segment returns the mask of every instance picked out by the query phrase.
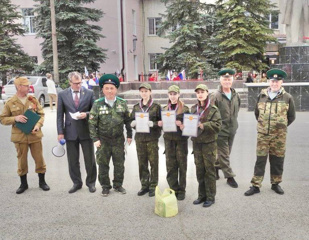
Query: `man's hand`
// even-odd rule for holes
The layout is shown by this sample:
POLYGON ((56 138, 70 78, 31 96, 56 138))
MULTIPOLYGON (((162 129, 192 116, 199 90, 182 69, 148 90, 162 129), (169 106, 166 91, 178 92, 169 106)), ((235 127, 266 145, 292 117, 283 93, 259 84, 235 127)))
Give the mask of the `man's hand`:
POLYGON ((182 122, 178 120, 176 121, 176 125, 180 127, 182 124, 182 122))
POLYGON ((132 138, 127 138, 127 142, 129 146, 130 145, 132 141, 132 138))
POLYGON ((199 128, 203 130, 204 129, 204 125, 201 123, 199 123, 199 128))
POLYGON ((81 112, 79 116, 76 118, 80 119, 84 119, 88 116, 87 115, 85 112, 81 112))
POLYGON ((94 142, 94 146, 97 148, 99 148, 101 145, 101 143, 99 139, 98 141, 94 142))
POLYGON ((35 126, 32 131, 32 135, 33 134, 39 131, 40 128, 37 126, 35 126))
POLYGON ((15 116, 14 120, 15 118, 15 122, 17 122, 26 123, 27 121, 27 117, 23 115, 17 115, 19 116, 15 116))
POLYGON ((58 141, 59 143, 61 139, 64 139, 64 135, 63 134, 59 134, 61 135, 58 135, 58 141))
POLYGON ((158 121, 158 126, 161 127, 163 126, 163 121, 158 121))

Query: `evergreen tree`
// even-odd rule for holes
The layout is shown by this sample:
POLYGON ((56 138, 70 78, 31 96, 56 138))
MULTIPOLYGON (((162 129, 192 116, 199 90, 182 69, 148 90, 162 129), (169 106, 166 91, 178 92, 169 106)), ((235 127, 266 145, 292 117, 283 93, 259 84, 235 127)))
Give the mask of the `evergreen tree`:
POLYGON ((273 30, 269 28, 269 15, 273 10, 275 6, 269 2, 271 0, 245 0, 247 1, 239 0, 219 0, 216 2, 218 7, 217 12, 217 17, 223 27, 218 31, 216 37, 219 42, 220 54, 220 58, 224 61, 226 67, 234 68, 239 71, 244 70, 256 70, 261 71, 268 67, 264 62, 263 64, 265 49, 267 43, 276 42, 276 38, 272 37, 273 30))
POLYGON ((188 76, 192 78, 197 78, 200 71, 201 70, 209 77, 214 74, 213 63, 210 58, 209 52, 210 47, 211 37, 215 28, 214 11, 214 5, 202 3, 200 1, 176 0, 162 0, 167 6, 166 14, 162 14, 164 20, 162 22, 158 32, 160 36, 168 38, 173 45, 165 51, 165 53, 159 56, 158 62, 162 65, 160 72, 165 72, 169 70, 174 70, 179 72, 185 69, 188 76))
MULTIPOLYGON (((99 70, 99 64, 105 62, 106 57, 105 50, 96 45, 97 41, 104 36, 99 33, 103 29, 99 26, 90 24, 90 22, 98 22, 103 15, 103 11, 96 9, 88 8, 83 5, 94 2, 96 0, 71 0, 69 1, 55 1, 56 22, 57 34, 58 58, 60 81, 63 82, 66 78, 67 74, 72 71, 76 71, 83 72, 85 66, 90 73, 99 70)), ((42 0, 33 0, 41 4, 36 6, 36 12, 38 16, 36 19, 37 35, 43 38, 42 49, 44 60, 40 67, 40 71, 45 72, 49 72, 53 70, 52 38, 51 29, 50 6, 50 1, 42 0)))
POLYGON ((14 39, 14 36, 23 35, 25 31, 23 28, 22 24, 18 23, 21 17, 18 11, 16 6, 12 4, 10 0, 0 0, 0 56, 0 72, 3 84, 6 84, 7 73, 19 73, 28 72, 32 70, 34 64, 33 59, 28 56, 22 49, 20 45, 16 43, 16 39, 14 39))

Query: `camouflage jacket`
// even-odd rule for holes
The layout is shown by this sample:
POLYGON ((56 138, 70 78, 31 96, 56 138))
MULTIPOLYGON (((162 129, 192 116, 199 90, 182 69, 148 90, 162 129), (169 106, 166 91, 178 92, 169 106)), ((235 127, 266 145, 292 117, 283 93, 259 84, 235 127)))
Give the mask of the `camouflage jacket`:
MULTIPOLYGON (((186 140, 189 138, 186 136, 182 136, 182 132, 178 126, 177 127, 177 132, 165 132, 163 136, 165 139, 172 140, 186 140)), ((178 106, 177 111, 176 120, 183 122, 183 114, 186 113, 190 113, 189 109, 182 101, 178 100, 178 106)), ((169 105, 167 105, 163 107, 163 111, 169 111, 169 105)))
POLYGON ((212 104, 213 104, 219 109, 222 120, 222 126, 221 130, 218 135, 220 136, 224 136, 235 135, 238 127, 238 121, 237 121, 239 109, 240 109, 240 103, 241 103, 239 95, 235 90, 236 89, 231 88, 231 100, 226 96, 222 90, 222 86, 219 86, 219 89, 210 96, 212 104))
MULTIPOLYGON (((220 113, 217 107, 211 104, 210 104, 203 114, 200 117, 200 122, 203 124, 204 128, 203 130, 199 128, 198 129, 198 135, 197 137, 193 137, 191 138, 193 142, 202 143, 208 143, 216 141, 217 139, 218 134, 221 128, 222 123, 220 113)), ((200 107, 199 103, 192 106, 191 111, 192 114, 198 114, 197 111, 197 106, 199 105, 200 110, 202 108, 200 107)))
POLYGON ((268 89, 262 89, 260 94, 258 98, 257 104, 255 110, 255 115, 258 122, 257 129, 258 132, 264 134, 275 134, 280 129, 287 130, 287 126, 291 124, 295 119, 295 107, 294 103, 293 98, 290 94, 285 91, 283 87, 281 87, 280 91, 276 97, 271 100, 268 94, 268 89))
POLYGON ((132 138, 132 130, 130 124, 130 120, 128 107, 125 100, 124 100, 116 96, 116 100, 114 103, 113 108, 105 102, 105 97, 97 99, 94 103, 90 112, 89 120, 89 124, 90 136, 94 142, 100 140, 111 141, 116 138, 124 137, 124 124, 127 131, 127 138, 132 138))
MULTIPOLYGON (((150 133, 136 133, 135 136, 135 140, 138 141, 151 141, 159 139, 161 135, 161 127, 158 126, 158 121, 162 120, 161 119, 161 108, 159 104, 154 102, 153 103, 150 107, 147 112, 149 113, 149 121, 152 121, 153 123, 153 127, 150 128, 150 133)), ((142 110, 140 108, 140 103, 133 105, 133 109, 131 113, 131 119, 132 121, 135 120, 135 113, 138 112, 142 112, 142 110)), ((151 101, 151 100, 152 99, 148 100, 151 101)))
POLYGON ((11 141, 15 143, 32 143, 37 142, 42 140, 43 134, 41 128, 44 122, 44 113, 43 109, 36 98, 33 96, 29 96, 27 97, 25 105, 20 101, 16 95, 15 95, 7 101, 2 112, 0 116, 0 120, 1 124, 6 125, 12 125, 11 137, 11 141), (38 126, 40 130, 35 133, 31 133, 27 135, 20 130, 20 129, 16 127, 15 122, 15 116, 22 115, 29 109, 36 113, 41 117, 35 126, 38 126))

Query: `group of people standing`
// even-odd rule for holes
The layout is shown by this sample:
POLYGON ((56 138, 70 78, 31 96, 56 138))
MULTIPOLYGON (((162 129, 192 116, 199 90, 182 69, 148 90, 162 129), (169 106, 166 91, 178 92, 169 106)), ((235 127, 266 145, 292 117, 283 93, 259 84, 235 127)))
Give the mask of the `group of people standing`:
MULTIPOLYGON (((147 124, 150 132, 142 132, 136 131, 135 138, 141 188, 136 195, 141 196, 148 194, 152 198, 155 194, 155 188, 158 184, 159 141, 164 123, 162 119, 162 111, 175 111, 177 131, 171 132, 164 132, 164 139, 167 175, 167 181, 171 189, 175 191, 178 200, 184 200, 186 195, 186 181, 188 146, 188 137, 182 134, 185 127, 184 122, 184 114, 190 113, 198 116, 199 121, 197 135, 191 137, 198 184, 198 198, 192 203, 196 205, 203 203, 203 207, 209 207, 215 203, 216 189, 216 179, 219 179, 219 169, 223 172, 229 186, 233 188, 238 188, 235 176, 230 164, 230 156, 234 139, 238 126, 237 118, 240 107, 240 97, 232 86, 235 71, 231 69, 222 69, 218 74, 220 78, 220 87, 211 95, 206 84, 198 84, 195 89, 197 103, 191 107, 191 111, 180 98, 180 87, 172 84, 168 89, 168 102, 163 108, 152 99, 152 86, 148 83, 142 83, 139 88, 141 100, 134 105, 131 114, 125 100, 116 96, 120 81, 115 75, 105 74, 98 81, 105 97, 95 100, 93 91, 82 87, 82 78, 79 72, 70 72, 69 77, 70 87, 58 94, 57 121, 58 140, 66 139, 66 144, 69 169, 69 173, 73 183, 69 193, 73 193, 82 188, 83 183, 80 171, 80 160, 79 146, 81 145, 83 153, 87 175, 86 184, 92 194, 96 189, 95 185, 97 176, 96 161, 98 165, 98 179, 102 188, 102 193, 105 197, 109 195, 112 188, 117 192, 126 193, 123 183, 124 178, 125 144, 131 145, 132 139, 132 128, 137 130, 138 125, 137 116, 142 118, 147 114, 149 118, 147 124), (111 184, 109 176, 109 166, 111 158, 114 166, 114 178, 111 184), (78 112, 77 119, 73 119, 72 114, 78 112), (94 151, 94 145, 97 149, 95 158, 94 151)), ((282 179, 286 134, 287 126, 293 122, 295 118, 294 102, 290 94, 286 93, 281 85, 286 74, 283 70, 274 69, 267 72, 267 76, 270 80, 270 87, 262 91, 258 98, 255 113, 258 123, 257 159, 251 188, 244 195, 249 196, 259 192, 264 175, 265 167, 268 155, 270 160, 272 190, 279 194, 284 194, 279 184, 282 179)), ((25 177, 28 172, 27 161, 28 146, 36 163, 36 170, 40 178, 39 185, 44 190, 50 190, 44 179, 46 167, 42 154, 36 154, 42 147, 33 148, 32 136, 36 136, 36 142, 41 143, 44 112, 35 98, 33 103, 27 97, 29 83, 27 79, 20 77, 15 80, 17 94, 5 104, 4 110, 0 116, 0 122, 5 125, 12 125, 12 140, 15 144, 18 154, 18 173, 21 178, 21 184, 16 193, 23 193, 28 187, 25 177), (16 122, 27 122, 23 114, 28 107, 41 116, 40 120, 34 128, 30 136, 27 136, 16 127, 16 122), (21 148, 20 143, 24 144, 23 150, 21 148)))

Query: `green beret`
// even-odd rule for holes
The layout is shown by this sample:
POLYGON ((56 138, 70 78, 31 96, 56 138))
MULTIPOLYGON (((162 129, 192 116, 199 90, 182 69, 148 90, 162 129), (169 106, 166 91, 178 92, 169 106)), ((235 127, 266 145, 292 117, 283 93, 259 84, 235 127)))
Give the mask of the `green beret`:
POLYGON ((208 87, 204 84, 200 84, 196 86, 195 91, 195 92, 199 89, 200 89, 204 90, 208 92, 208 87))
POLYGON ((267 70, 266 76, 267 74, 267 78, 269 78, 271 80, 282 80, 286 78, 287 77, 287 73, 284 71, 280 69, 272 69, 268 71, 267 70))
POLYGON ((139 87, 139 89, 144 88, 150 90, 152 89, 151 85, 148 83, 142 83, 139 87))
POLYGON ((118 77, 112 74, 106 74, 102 76, 99 80, 99 84, 100 88, 103 88, 103 85, 106 84, 112 84, 117 88, 119 88, 119 84, 120 85, 118 77))
POLYGON ((232 76, 236 73, 235 72, 233 69, 223 68, 225 69, 221 69, 218 73, 219 76, 226 76, 227 77, 232 76))
POLYGON ((179 86, 175 85, 171 85, 168 89, 168 93, 173 92, 180 93, 180 89, 179 86))

